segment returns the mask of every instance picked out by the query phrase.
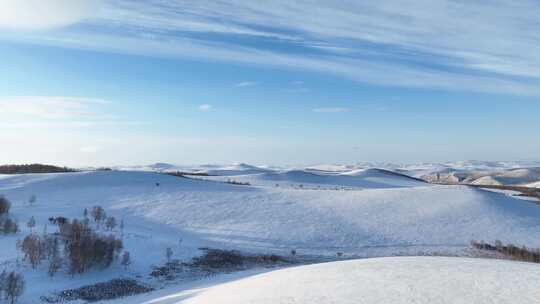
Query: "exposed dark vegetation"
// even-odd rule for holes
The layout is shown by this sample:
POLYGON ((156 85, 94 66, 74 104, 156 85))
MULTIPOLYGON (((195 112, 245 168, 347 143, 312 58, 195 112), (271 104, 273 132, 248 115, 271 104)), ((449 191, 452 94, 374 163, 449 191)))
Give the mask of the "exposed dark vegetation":
POLYGON ((294 261, 285 258, 274 254, 264 255, 246 254, 233 250, 221 250, 217 249, 201 248, 205 253, 198 257, 193 258, 190 262, 183 262, 176 260, 170 260, 163 266, 155 267, 150 276, 158 278, 164 278, 170 280, 174 279, 178 275, 189 273, 197 273, 202 276, 206 276, 218 273, 238 271, 256 267, 270 267, 294 263, 294 261))
POLYGON ((205 254, 199 257, 195 257, 192 261, 191 264, 196 267, 215 269, 232 269, 240 267, 241 268, 245 267, 270 265, 278 263, 286 263, 289 261, 284 258, 275 254, 265 255, 247 255, 235 250, 229 250, 207 249, 205 248, 205 254))
MULTIPOLYGON (((18 247, 24 255, 23 260, 28 262, 34 269, 44 261, 48 261, 48 272, 51 277, 60 269, 63 264, 67 265, 69 274, 80 274, 94 267, 105 268, 109 267, 119 256, 123 248, 122 240, 117 238, 112 234, 108 235, 101 234, 97 232, 91 227, 89 219, 85 216, 83 220, 74 219, 72 220, 62 217, 50 218, 49 222, 57 226, 59 230, 55 233, 51 234, 44 232, 41 236, 33 233, 25 237, 22 241, 18 242, 18 247)), ((92 209, 92 216, 98 227, 101 222, 106 222, 107 230, 112 230, 117 224, 111 225, 117 221, 107 220, 103 208, 97 206, 92 209)))
POLYGON ((8 301, 12 304, 16 303, 17 299, 23 294, 25 287, 25 281, 22 275, 15 272, 7 272, 4 270, 0 275, 0 300, 3 299, 8 301))
MULTIPOLYGON (((198 179, 194 177, 197 176, 213 176, 206 173, 195 173, 183 172, 177 171, 179 172, 168 172, 164 174, 185 178, 188 178, 200 180, 206 180, 204 179, 198 179)), ((225 180, 227 181, 214 181, 216 182, 220 182, 235 185, 248 186, 252 185, 248 182, 240 182, 235 180, 229 179, 225 180)))
POLYGON ((4 165, 0 166, 0 174, 16 174, 39 173, 58 173, 71 172, 75 172, 76 170, 65 167, 61 167, 49 165, 39 164, 26 164, 22 165, 4 165))
POLYGON ((175 172, 168 172, 164 173, 166 174, 179 177, 194 176, 212 176, 208 174, 203 172, 189 172, 177 171, 175 172))
POLYGON ((107 300, 149 292, 153 290, 152 288, 145 286, 134 280, 128 279, 115 279, 110 281, 81 287, 76 289, 64 290, 52 296, 42 296, 41 301, 49 303, 58 303, 67 301, 82 300, 92 302, 107 300))
POLYGON ((9 213, 11 206, 11 202, 6 198, 2 196, 0 196, 0 233, 3 234, 13 234, 17 232, 18 232, 18 226, 17 222, 9 217, 9 213))
POLYGON ((235 185, 239 185, 246 186, 252 185, 248 182, 241 182, 229 179, 224 183, 235 185))
POLYGON ((108 167, 102 167, 95 169, 95 171, 113 171, 113 169, 108 167))
POLYGON ((536 263, 540 263, 540 250, 536 249, 528 248, 524 246, 520 247, 510 244, 504 245, 501 241, 496 241, 494 245, 487 243, 483 242, 476 242, 474 241, 470 243, 475 248, 481 250, 495 252, 499 253, 506 257, 517 260, 536 263))

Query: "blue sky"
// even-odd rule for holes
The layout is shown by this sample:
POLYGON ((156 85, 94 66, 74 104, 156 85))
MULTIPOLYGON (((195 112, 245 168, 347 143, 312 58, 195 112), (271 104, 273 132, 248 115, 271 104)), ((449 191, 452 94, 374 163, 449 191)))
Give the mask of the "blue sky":
POLYGON ((540 38, 538 17, 540 5, 532 1, 399 1, 380 3, 353 1, 207 1, 196 4, 191 1, 128 1, 7 0, 0 4, 0 139, 4 147, 0 152, 1 163, 46 162, 75 166, 148 163, 160 161, 180 164, 242 162, 265 164, 350 163, 365 161, 413 162, 470 159, 495 160, 538 160, 540 145, 538 138, 540 105, 540 38))

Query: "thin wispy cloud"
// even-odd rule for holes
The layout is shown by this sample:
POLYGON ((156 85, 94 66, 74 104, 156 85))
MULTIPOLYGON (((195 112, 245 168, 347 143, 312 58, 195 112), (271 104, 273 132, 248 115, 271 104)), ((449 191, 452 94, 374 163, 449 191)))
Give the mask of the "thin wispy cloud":
POLYGON ((208 112, 212 110, 213 110, 213 106, 208 104, 203 104, 198 107, 199 111, 204 112, 208 112))
POLYGON ((249 87, 259 85, 259 82, 249 81, 243 81, 245 82, 240 82, 235 84, 236 87, 249 87))
POLYGON ((14 96, 10 97, 0 97, 0 128, 30 129, 51 128, 78 128, 143 125, 148 123, 141 121, 133 121, 109 112, 107 108, 110 102, 106 100, 98 98, 55 96, 14 96))
POLYGON ((313 112, 320 113, 340 113, 349 111, 349 109, 344 107, 323 107, 321 108, 316 108, 312 110, 313 112))
POLYGON ((98 11, 102 4, 101 0, 49 0, 45 1, 41 0, 3 0, 1 4, 0 15, 0 29, 18 31, 39 31, 48 30, 52 28, 58 28, 77 23, 95 15, 98 11))
POLYGON ((14 115, 22 115, 36 118, 51 119, 95 118, 99 118, 103 116, 96 108, 109 102, 103 99, 91 98, 52 96, 14 96, 8 97, 0 98, 0 113, 11 116, 14 115))
POLYGON ((495 2, 475 1, 458 2, 447 0, 407 0, 399 3, 381 2, 290 1, 278 0, 264 3, 238 0, 197 2, 181 1, 147 1, 119 0, 103 2, 99 13, 84 18, 83 26, 40 34, 29 34, 17 36, 0 34, 0 38, 72 47, 160 56, 172 56, 212 60, 317 72, 350 79, 357 82, 387 86, 540 95, 540 36, 537 19, 540 11, 537 1, 499 1, 495 2))

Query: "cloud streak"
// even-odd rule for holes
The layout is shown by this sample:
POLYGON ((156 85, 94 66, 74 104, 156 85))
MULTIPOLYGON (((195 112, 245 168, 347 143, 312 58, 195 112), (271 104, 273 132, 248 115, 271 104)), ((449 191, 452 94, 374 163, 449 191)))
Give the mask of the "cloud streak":
POLYGON ((0 15, 0 29, 4 29, 18 31, 39 31, 62 27, 77 23, 96 14, 101 6, 101 0, 21 0, 3 0, 1 4, 0 15))
POLYGON ((237 87, 248 87, 255 86, 259 84, 258 82, 250 81, 243 81, 245 82, 240 82, 234 85, 237 87))
POLYGON ((60 128, 82 128, 116 126, 134 126, 148 124, 142 121, 131 121, 107 112, 105 106, 110 105, 109 101, 103 99, 82 97, 50 96, 13 96, 11 97, 0 97, 0 128, 21 129, 60 128))
POLYGON ((312 110, 313 112, 320 113, 338 113, 350 111, 349 110, 348 108, 340 107, 325 107, 323 108, 316 108, 312 110))
POLYGON ((5 115, 23 115, 36 118, 49 119, 63 119, 86 118, 97 118, 101 115, 96 112, 94 107, 107 104, 108 102, 102 99, 73 97, 53 96, 16 96, 0 98, 0 112, 5 115))
POLYGON ((540 24, 537 20, 540 9, 534 0, 517 2, 502 0, 491 3, 483 1, 405 0, 398 3, 343 1, 287 1, 255 2, 235 0, 198 2, 184 1, 146 1, 118 0, 105 2, 99 14, 85 21, 85 25, 41 35, 2 36, 6 39, 22 40, 54 45, 147 55, 205 59, 325 73, 359 82, 387 86, 536 95, 540 95, 540 33, 536 30, 540 24))
POLYGON ((208 112, 212 110, 214 108, 211 105, 207 104, 203 104, 198 107, 199 111, 204 112, 208 112))

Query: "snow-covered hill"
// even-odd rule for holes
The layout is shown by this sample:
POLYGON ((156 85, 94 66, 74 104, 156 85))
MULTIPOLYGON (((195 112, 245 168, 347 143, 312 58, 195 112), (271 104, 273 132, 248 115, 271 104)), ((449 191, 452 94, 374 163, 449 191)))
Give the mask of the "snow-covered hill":
POLYGON ((222 181, 233 180, 237 182, 248 183, 252 185, 265 186, 290 186, 321 189, 319 188, 363 188, 367 189, 388 188, 426 186, 425 182, 408 176, 381 169, 362 169, 343 172, 335 172, 315 170, 295 170, 276 172, 278 171, 270 171, 262 173, 236 175, 230 176, 226 175, 217 177, 206 177, 204 179, 222 181))
MULTIPOLYGON (((392 172, 432 182, 451 184, 498 185, 524 185, 535 182, 540 182, 540 162, 526 162, 508 161, 504 162, 482 161, 459 161, 451 162, 408 164, 378 163, 362 163, 342 165, 338 164, 323 164, 304 167, 290 168, 281 168, 265 166, 256 166, 243 163, 228 165, 215 165, 181 166, 164 163, 160 163, 144 166, 116 167, 116 169, 129 171, 172 172, 177 171, 223 177, 221 180, 231 179, 269 186, 272 181, 288 183, 297 186, 303 182, 317 186, 332 186, 355 187, 382 188, 392 185, 392 183, 388 184, 386 180, 377 185, 378 181, 369 183, 369 179, 378 180, 378 177, 365 177, 364 180, 343 178, 343 176, 354 175, 361 171, 365 174, 370 173, 392 172), (331 175, 338 176, 334 178, 322 177, 319 176, 331 175)), ((405 187, 411 185, 410 181, 405 183, 405 187)), ((393 186, 403 186, 402 182, 393 186)))
POLYGON ((525 185, 532 182, 536 182, 540 181, 540 167, 532 167, 530 168, 523 168, 499 170, 479 171, 460 171, 449 169, 448 170, 421 176, 422 178, 431 182, 436 182, 453 184, 458 183, 480 185, 525 185))
MULTIPOLYGON (((400 184, 398 189, 389 186, 371 188, 363 184, 361 189, 343 190, 231 185, 219 182, 189 179, 150 172, 108 171, 0 176, 0 192, 13 202, 11 216, 18 220, 23 231, 14 236, 0 236, 0 263, 14 268, 18 256, 15 246, 16 241, 28 233, 25 224, 32 215, 37 221, 36 231, 42 231, 50 216, 81 217, 84 208, 101 205, 109 215, 125 221, 124 242, 134 261, 129 272, 130 276, 147 276, 151 266, 163 263, 165 247, 174 248, 174 258, 188 259, 201 253, 197 248, 206 247, 288 255, 293 248, 301 255, 335 257, 337 252, 343 252, 345 257, 383 256, 400 254, 439 253, 467 254, 468 243, 472 240, 500 241, 540 248, 540 209, 537 205, 500 194, 463 186, 436 186, 415 181, 408 185, 400 184), (33 194, 38 198, 33 207, 27 202, 33 194)), ((72 278, 65 273, 50 281, 44 271, 32 271, 28 267, 25 276, 29 287, 24 298, 31 302, 47 291, 79 286, 116 277, 125 273, 118 264, 111 269, 72 278)), ((401 183, 401 176, 370 170, 361 172, 327 176, 341 180, 369 178, 390 178, 401 183)), ((302 173, 295 177, 301 183, 308 184, 311 173, 302 173)))
POLYGON ((257 250, 288 250, 295 248, 318 254, 334 254, 336 249, 363 255, 370 248, 402 247, 427 246, 466 245, 471 240, 499 240, 540 246, 540 241, 535 237, 540 231, 540 207, 502 195, 464 186, 434 186, 423 183, 419 186, 389 189, 368 189, 348 191, 295 189, 289 188, 239 186, 215 182, 182 178, 147 172, 127 172, 114 171, 59 174, 13 176, 0 178, 0 191, 14 202, 13 213, 22 221, 33 214, 42 225, 49 216, 80 216, 84 208, 100 205, 119 218, 128 218, 133 225, 143 222, 159 236, 160 229, 193 235, 204 242, 216 242, 225 246, 257 250), (29 207, 26 202, 33 193, 39 199, 35 207, 29 207))
POLYGON ((184 304, 219 304, 223 303, 250 304, 321 304, 334 303, 339 304, 354 303, 377 304, 383 303, 452 304, 497 304, 514 303, 523 304, 536 303, 540 297, 540 289, 536 287, 540 277, 540 265, 507 261, 475 259, 430 257, 399 257, 370 259, 327 263, 286 269, 258 275, 211 287, 185 291, 170 295, 169 299, 176 297, 176 301, 170 302, 165 298, 156 298, 155 304, 173 303, 184 304))

